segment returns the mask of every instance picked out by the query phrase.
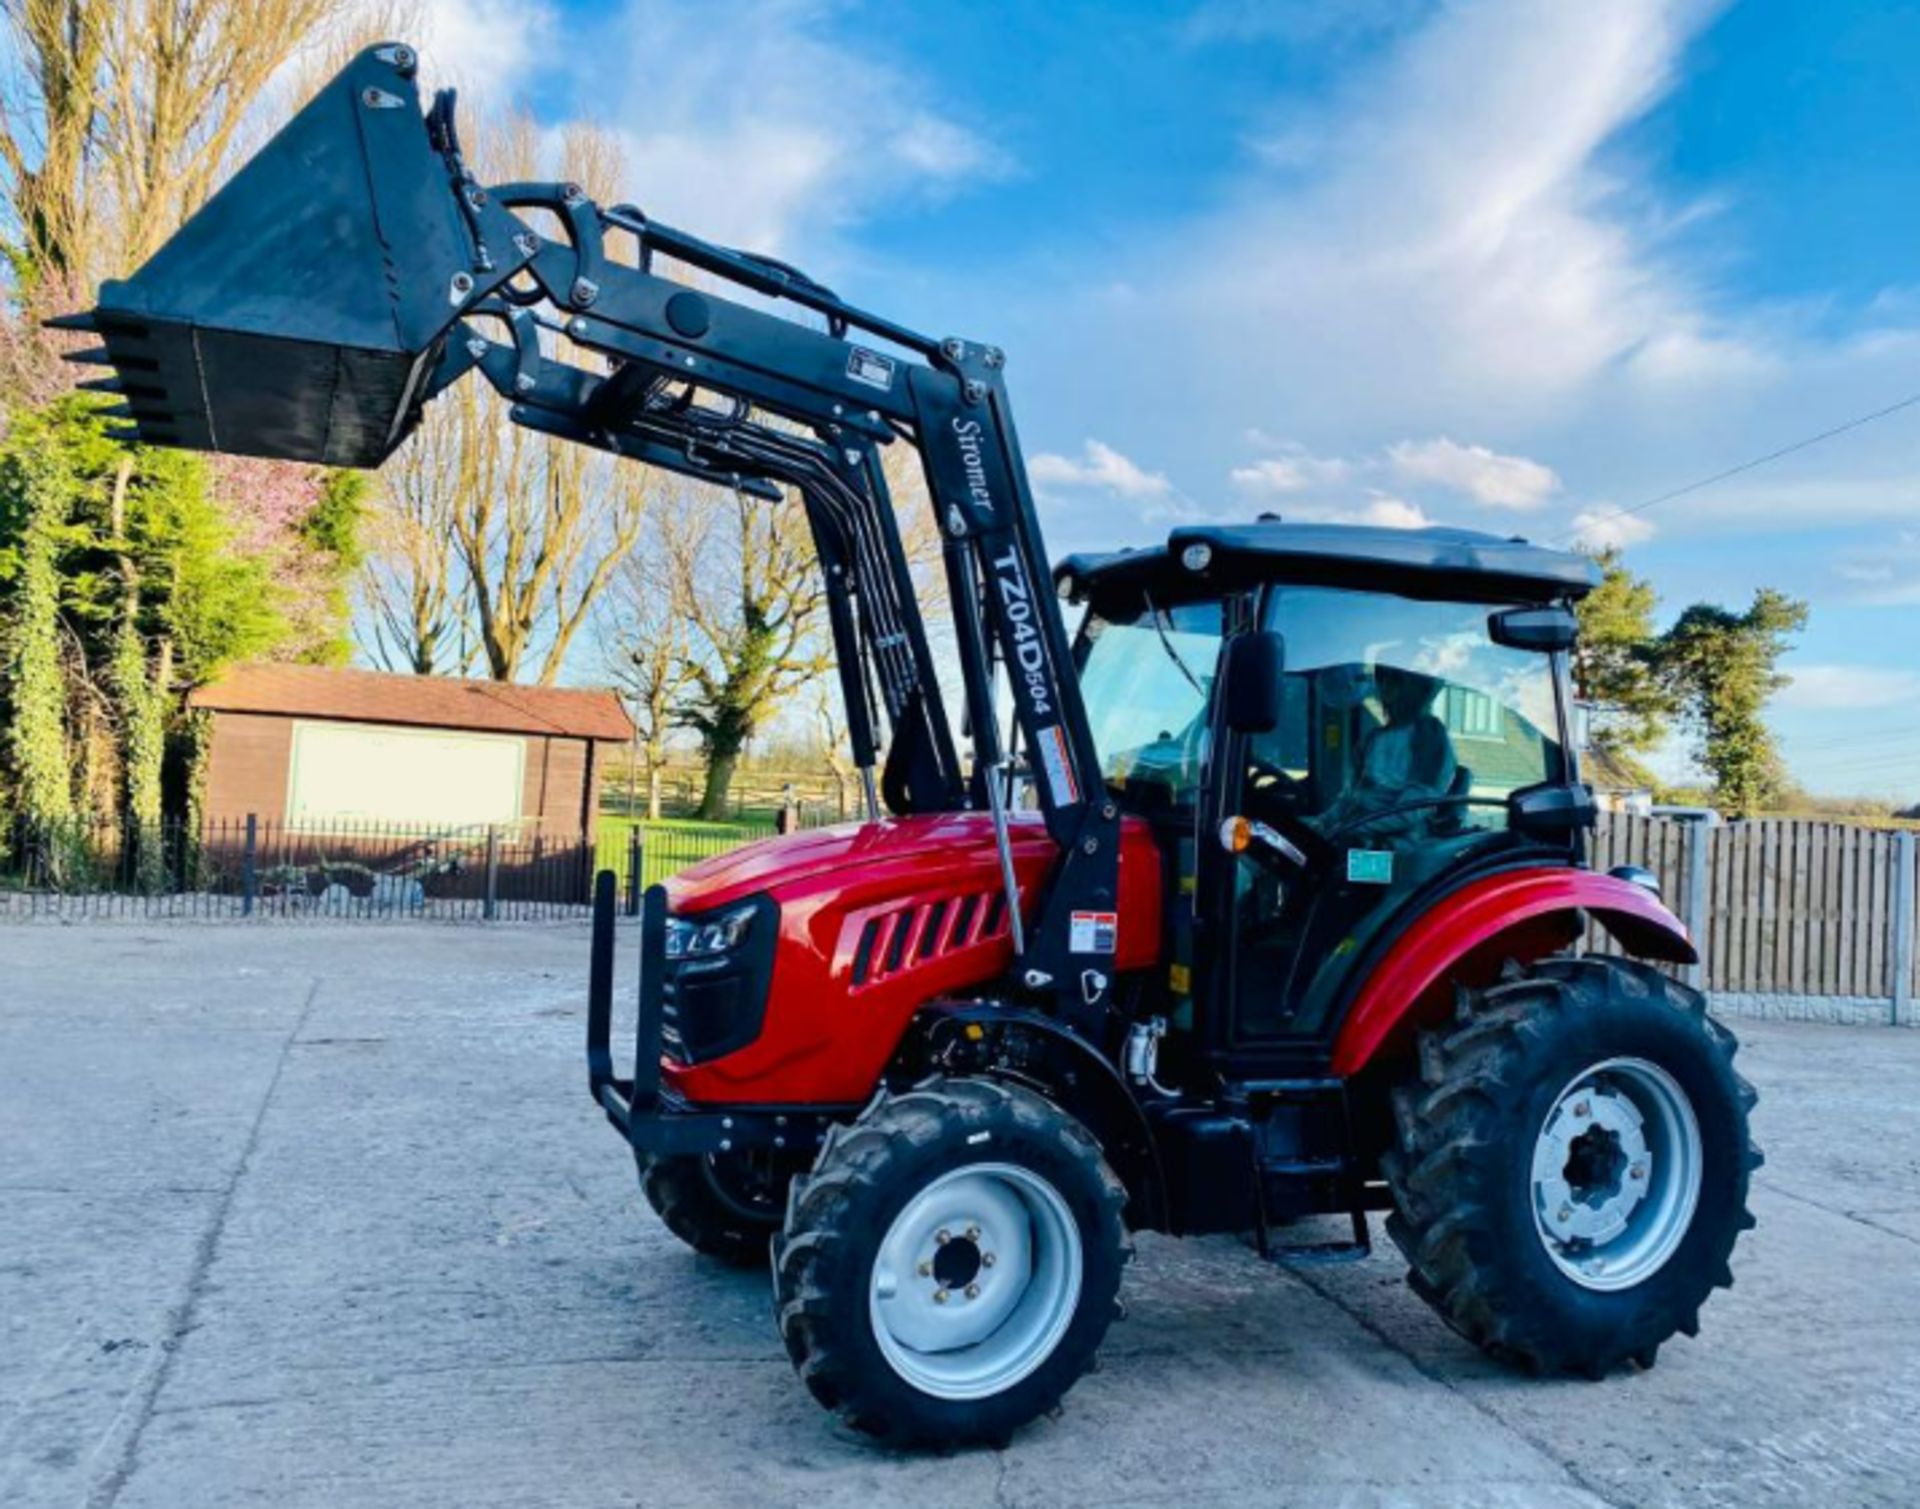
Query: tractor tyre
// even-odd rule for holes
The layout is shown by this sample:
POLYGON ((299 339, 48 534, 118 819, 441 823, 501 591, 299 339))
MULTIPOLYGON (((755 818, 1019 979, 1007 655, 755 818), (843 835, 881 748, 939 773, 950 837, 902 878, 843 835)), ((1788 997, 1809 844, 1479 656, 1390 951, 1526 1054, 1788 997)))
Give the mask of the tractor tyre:
POLYGON ((934 1079, 900 1096, 880 1095, 855 1122, 831 1133, 811 1173, 792 1182, 784 1228, 774 1244, 775 1302, 780 1331, 796 1370, 819 1402, 857 1429, 902 1444, 1005 1443, 1017 1428, 1052 1408, 1089 1367, 1117 1309, 1121 1271, 1132 1255, 1122 1217, 1126 1192, 1087 1129, 1039 1093, 987 1078, 934 1079))
POLYGON ((1733 1035, 1708 1016, 1701 994, 1642 963, 1584 956, 1513 966, 1489 989, 1462 991, 1456 1023, 1420 1037, 1418 1075, 1393 1095, 1399 1145, 1382 1158, 1395 1206, 1386 1227, 1410 1264, 1409 1283, 1451 1327, 1491 1355, 1539 1373, 1573 1372, 1598 1379, 1628 1360, 1646 1368, 1674 1332, 1697 1335, 1700 1309, 1716 1287, 1731 1287, 1730 1255, 1739 1233, 1755 1225, 1746 1203, 1751 1172, 1762 1163, 1747 1126, 1756 1093, 1733 1069, 1733 1035))
POLYGON ((642 1194, 670 1232, 696 1251, 740 1267, 758 1266, 767 1260, 769 1240, 778 1229, 789 1173, 743 1155, 679 1155, 659 1157, 636 1153, 642 1194))

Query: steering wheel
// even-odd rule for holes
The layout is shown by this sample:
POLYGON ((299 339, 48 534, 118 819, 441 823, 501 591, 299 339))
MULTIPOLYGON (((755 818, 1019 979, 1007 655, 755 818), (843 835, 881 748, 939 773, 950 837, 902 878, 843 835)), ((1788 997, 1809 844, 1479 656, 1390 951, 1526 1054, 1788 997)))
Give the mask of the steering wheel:
POLYGON ((1278 766, 1248 755, 1248 775, 1245 787, 1249 798, 1278 815, 1290 813, 1297 794, 1305 788, 1305 783, 1278 766))

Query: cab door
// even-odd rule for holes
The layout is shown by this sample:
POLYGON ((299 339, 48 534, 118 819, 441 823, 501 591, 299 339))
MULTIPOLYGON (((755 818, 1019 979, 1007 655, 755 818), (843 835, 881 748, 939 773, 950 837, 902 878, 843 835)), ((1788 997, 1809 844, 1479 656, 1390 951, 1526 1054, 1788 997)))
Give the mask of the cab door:
POLYGON ((1489 621, 1503 604, 1447 602, 1319 587, 1277 587, 1269 592, 1261 621, 1285 642, 1278 718, 1271 731, 1227 737, 1222 785, 1226 809, 1272 835, 1227 858, 1214 895, 1222 913, 1234 1048, 1314 1040, 1325 1034, 1347 979, 1420 897, 1454 876, 1538 843, 1508 830, 1508 796, 1516 790, 1566 778, 1553 657, 1494 643, 1489 621))

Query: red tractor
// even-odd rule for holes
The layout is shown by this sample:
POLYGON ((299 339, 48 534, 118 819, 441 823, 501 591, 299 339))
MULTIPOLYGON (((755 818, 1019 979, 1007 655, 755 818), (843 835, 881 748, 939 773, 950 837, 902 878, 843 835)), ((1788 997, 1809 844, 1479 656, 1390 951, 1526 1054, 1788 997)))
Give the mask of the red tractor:
POLYGON ((612 876, 597 889, 587 1049, 591 1094, 635 1153, 646 1199, 684 1242, 726 1261, 771 1262, 780 1334, 815 1397, 858 1427, 902 1441, 997 1440, 1056 1403, 1088 1366, 1116 1311, 1131 1231, 1248 1233, 1263 1254, 1296 1262, 1363 1256, 1379 1209, 1418 1291, 1465 1338, 1536 1372, 1643 1366, 1726 1283, 1756 1154, 1732 1039, 1670 970, 1696 955, 1646 872, 1584 867, 1594 808, 1569 736, 1567 661, 1589 565, 1527 542, 1453 530, 1381 531, 1263 521, 1175 530, 1160 547, 1070 559, 1050 573, 994 347, 930 338, 848 304, 789 265, 713 245, 557 182, 480 187, 462 163, 448 95, 421 115, 412 50, 393 44, 364 53, 144 267, 85 316, 138 440, 354 466, 378 465, 437 393, 477 368, 526 427, 805 509, 818 548, 852 746, 867 779, 865 822, 763 841, 690 869, 643 898, 636 1054, 623 1075, 609 1046, 615 933, 612 876), (878 458, 889 443, 917 450, 942 534, 967 740, 951 727, 878 458), (1296 1241, 1300 1222, 1329 1214, 1351 1222, 1343 1241, 1296 1241), (698 288, 655 271, 656 254, 699 270, 698 288), (1581 953, 1596 924, 1627 956, 1581 953))

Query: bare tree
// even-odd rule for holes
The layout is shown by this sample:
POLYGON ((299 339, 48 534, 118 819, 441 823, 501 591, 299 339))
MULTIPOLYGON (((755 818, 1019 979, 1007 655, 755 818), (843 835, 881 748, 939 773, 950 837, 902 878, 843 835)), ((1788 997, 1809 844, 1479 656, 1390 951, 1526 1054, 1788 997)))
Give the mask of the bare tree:
MULTIPOLYGON (((438 399, 402 456, 396 496, 377 529, 367 593, 375 609, 366 634, 372 653, 420 668, 439 667, 449 631, 469 625, 482 666, 494 680, 551 683, 560 675, 578 637, 638 538, 658 479, 648 469, 572 443, 539 436, 512 424, 497 396, 476 377, 438 399)), ((484 177, 496 181, 540 176, 542 136, 531 121, 521 117, 498 133, 476 132, 469 152, 484 177)), ((561 139, 558 157, 575 177, 604 193, 620 177, 620 155, 613 137, 590 128, 572 128, 561 139)))
POLYGON ((691 630, 690 687, 680 717, 702 737, 707 767, 699 816, 711 820, 723 816, 734 769, 749 740, 793 693, 832 664, 822 635, 826 592, 803 511, 794 506, 760 503, 738 493, 697 503, 710 510, 709 524, 681 538, 673 567, 682 580, 691 630))
POLYGON ((450 532, 468 585, 469 605, 488 675, 505 682, 528 677, 547 685, 556 679, 581 628, 639 536, 656 478, 648 469, 570 443, 532 435, 510 424, 493 396, 472 386, 442 401, 457 404, 450 532))
POLYGON ((8 65, 0 117, 0 185, 16 272, 76 288, 138 265, 211 194, 230 165, 238 132, 259 120, 255 110, 273 79, 310 39, 338 36, 353 24, 358 0, 0 0, 0 24, 8 65))
POLYGON ((456 470, 460 460, 460 416, 455 409, 429 409, 415 435, 384 471, 384 496, 372 515, 366 561, 362 572, 363 648, 386 669, 423 674, 467 673, 478 649, 468 610, 468 582, 454 535, 457 501, 456 470))
POLYGON ((835 783, 837 818, 843 821, 849 817, 857 771, 850 748, 842 709, 837 704, 834 690, 823 679, 815 684, 813 706, 815 731, 821 743, 822 757, 835 783))
MULTIPOLYGON (((707 524, 679 536, 675 558, 692 630, 689 677, 679 719, 701 735, 707 764, 700 815, 710 819, 723 816, 735 766, 751 738, 777 717, 796 692, 817 681, 834 663, 826 628, 826 588, 803 509, 792 502, 772 503, 710 495, 687 506, 707 509, 707 524)), ((943 621, 944 597, 938 590, 939 536, 916 455, 904 446, 883 452, 883 465, 911 575, 931 632, 943 621)), ((833 702, 839 693, 821 688, 813 713, 827 736, 829 768, 841 784, 843 814, 853 769, 833 702)))
POLYGON ((705 511, 687 506, 683 489, 662 489, 653 501, 645 534, 619 567, 604 603, 602 641, 609 673, 625 693, 636 725, 636 748, 646 764, 648 818, 661 817, 661 781, 670 735, 680 724, 680 707, 690 685, 691 622, 688 575, 677 567, 691 552, 684 535, 704 527, 705 511))

